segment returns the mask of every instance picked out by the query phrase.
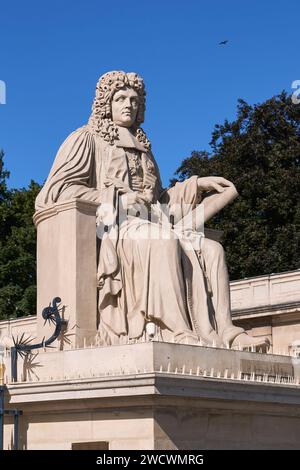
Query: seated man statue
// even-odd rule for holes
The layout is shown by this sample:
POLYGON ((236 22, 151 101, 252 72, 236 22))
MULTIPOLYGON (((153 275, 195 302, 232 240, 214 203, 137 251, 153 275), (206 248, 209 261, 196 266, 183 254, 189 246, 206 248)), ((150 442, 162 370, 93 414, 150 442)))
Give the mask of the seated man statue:
POLYGON ((151 144, 140 125, 144 122, 145 104, 145 89, 143 79, 135 73, 115 71, 104 74, 99 80, 89 123, 71 134, 61 146, 47 180, 36 200, 36 209, 40 211, 54 204, 78 198, 99 203, 97 222, 101 238, 98 267, 99 308, 99 336, 101 343, 106 345, 143 340, 150 326, 155 328, 158 340, 236 348, 266 347, 269 340, 249 336, 242 328, 234 326, 231 319, 229 283, 223 248, 219 243, 205 237, 196 227, 182 230, 179 237, 177 228, 181 218, 197 210, 201 199, 211 193, 221 195, 229 190, 235 191, 233 184, 222 177, 192 177, 168 189, 162 189, 158 167, 151 152, 151 144), (162 223, 165 206, 174 219, 169 223, 162 223), (128 217, 119 216, 124 210, 128 217))

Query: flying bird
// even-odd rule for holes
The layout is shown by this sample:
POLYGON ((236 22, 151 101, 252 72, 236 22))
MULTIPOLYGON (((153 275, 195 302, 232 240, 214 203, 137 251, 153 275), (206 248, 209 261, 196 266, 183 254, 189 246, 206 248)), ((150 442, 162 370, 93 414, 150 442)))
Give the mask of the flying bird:
POLYGON ((228 42, 228 40, 223 40, 225 41, 222 41, 218 44, 221 45, 226 45, 228 42))

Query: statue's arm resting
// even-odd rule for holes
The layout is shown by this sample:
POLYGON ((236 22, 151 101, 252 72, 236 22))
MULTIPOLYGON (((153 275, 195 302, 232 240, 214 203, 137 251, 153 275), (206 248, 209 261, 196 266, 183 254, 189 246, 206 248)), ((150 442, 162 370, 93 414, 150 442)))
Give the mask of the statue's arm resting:
POLYGON ((182 182, 177 182, 173 187, 169 188, 163 190, 160 197, 160 203, 166 203, 172 205, 178 203, 190 204, 194 206, 199 202, 200 195, 197 183, 198 177, 195 175, 182 182))
POLYGON ((201 195, 197 183, 198 178, 196 175, 191 177, 183 182, 178 182, 172 187, 162 191, 159 201, 162 204, 167 204, 170 209, 170 213, 172 213, 177 221, 186 215, 192 210, 200 203, 201 195))

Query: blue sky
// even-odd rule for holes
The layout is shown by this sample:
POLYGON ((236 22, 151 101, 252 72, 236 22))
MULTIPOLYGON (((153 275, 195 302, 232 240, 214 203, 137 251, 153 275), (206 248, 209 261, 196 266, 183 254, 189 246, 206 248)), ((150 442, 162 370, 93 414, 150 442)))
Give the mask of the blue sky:
POLYGON ((209 142, 214 125, 235 117, 237 99, 242 98, 251 103, 261 102, 284 89, 291 92, 291 83, 300 78, 299 61, 300 42, 299 37, 300 2, 293 0, 287 1, 195 0, 133 0, 126 2, 119 0, 39 0, 13 1, 1 2, 0 11, 1 27, 0 80, 5 81, 7 89, 7 103, 0 106, 0 145, 5 151, 5 163, 11 174, 9 185, 13 187, 27 186, 31 178, 42 183, 47 176, 58 147, 70 132, 84 124, 88 119, 98 77, 108 70, 136 71, 144 77, 147 89, 147 109, 144 127, 151 140, 154 153, 166 185, 183 158, 189 156, 192 150, 209 149, 209 142), (230 39, 226 47, 217 44, 224 39, 230 39))

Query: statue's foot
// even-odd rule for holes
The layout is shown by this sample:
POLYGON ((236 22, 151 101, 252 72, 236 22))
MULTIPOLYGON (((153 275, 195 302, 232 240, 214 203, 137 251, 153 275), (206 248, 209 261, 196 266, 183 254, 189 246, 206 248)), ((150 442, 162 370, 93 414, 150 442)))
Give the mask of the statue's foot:
POLYGON ((214 331, 213 331, 206 335, 202 335, 201 338, 200 343, 204 346, 219 348, 224 348, 225 346, 220 336, 214 331))
POLYGON ((239 334, 233 341, 231 345, 232 350, 233 349, 252 350, 254 349, 256 351, 267 352, 270 346, 270 342, 268 338, 264 337, 265 338, 256 338, 249 336, 246 332, 239 334))
POLYGON ((198 337, 195 334, 187 332, 183 332, 175 335, 174 340, 175 343, 193 345, 198 345, 199 341, 198 337))

